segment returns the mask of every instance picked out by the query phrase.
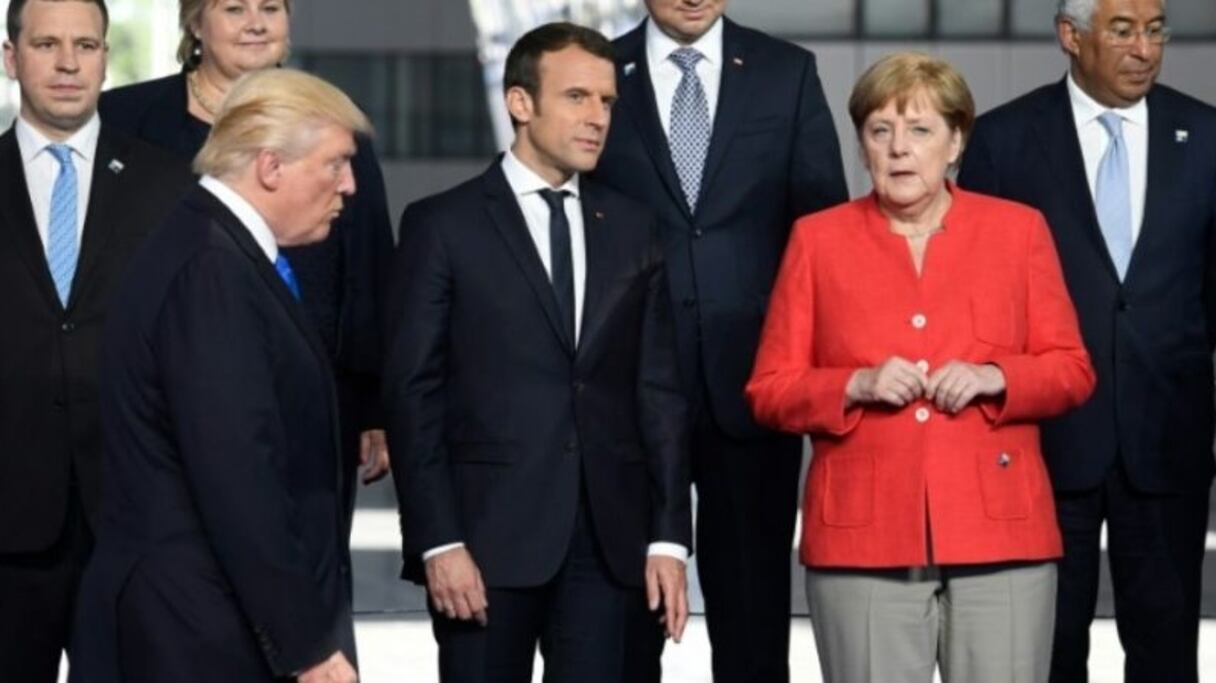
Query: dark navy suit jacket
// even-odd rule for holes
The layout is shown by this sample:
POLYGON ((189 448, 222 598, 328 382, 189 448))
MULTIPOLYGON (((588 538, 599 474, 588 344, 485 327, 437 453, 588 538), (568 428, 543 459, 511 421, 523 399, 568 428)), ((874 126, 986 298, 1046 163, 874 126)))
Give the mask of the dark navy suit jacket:
POLYGON ((1035 90, 980 117, 965 152, 958 183, 966 188, 1016 200, 1038 208, 1049 222, 1088 350, 1098 377, 1095 395, 1080 409, 1042 424, 1043 451, 1057 491, 1085 490, 1097 486, 1116 462, 1121 460, 1134 486, 1148 492, 1174 491, 1189 486, 1208 486, 1213 472, 1213 386, 1214 290, 1216 223, 1216 109, 1165 86, 1157 85, 1146 95, 1149 115, 1147 188, 1143 222, 1124 281, 1120 282, 1106 248, 1087 183, 1082 155, 1065 80, 1035 90))

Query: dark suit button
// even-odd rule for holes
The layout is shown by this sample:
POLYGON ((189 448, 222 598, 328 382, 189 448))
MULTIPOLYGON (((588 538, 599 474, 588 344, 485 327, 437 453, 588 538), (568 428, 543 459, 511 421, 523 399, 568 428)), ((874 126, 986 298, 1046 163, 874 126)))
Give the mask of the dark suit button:
POLYGON ((339 568, 340 573, 342 576, 346 576, 350 574, 350 567, 347 563, 342 563, 339 568))
POLYGON ((682 303, 685 308, 691 308, 695 307, 696 303, 696 299, 692 297, 688 297, 683 299, 682 303))
POLYGON ((75 331, 76 327, 74 323, 70 321, 66 321, 61 324, 61 330, 65 333, 71 333, 75 331))
POLYGON ((1119 312, 1125 312, 1129 310, 1131 306, 1124 300, 1120 298, 1117 302, 1116 307, 1119 312))
POLYGON ((564 447, 565 453, 575 453, 577 446, 577 442, 572 439, 565 443, 564 447))
POLYGON ((585 387, 584 383, 580 381, 575 381, 572 386, 576 394, 580 394, 584 391, 585 387))
POLYGON ((702 237, 704 235, 704 231, 702 229, 698 228, 693 230, 693 236, 698 239, 702 237))
POLYGON ((53 399, 52 404, 55 409, 60 410, 64 409, 65 405, 65 401, 61 398, 57 397, 53 399))

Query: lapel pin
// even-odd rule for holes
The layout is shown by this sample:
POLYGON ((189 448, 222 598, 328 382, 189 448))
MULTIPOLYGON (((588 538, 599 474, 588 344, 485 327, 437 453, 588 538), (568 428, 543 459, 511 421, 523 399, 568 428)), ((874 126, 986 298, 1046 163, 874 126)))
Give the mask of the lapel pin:
POLYGON ((743 59, 739 57, 733 57, 732 60, 733 64, 737 66, 741 67, 745 64, 744 63, 743 59))
POLYGON ((118 174, 122 172, 125 167, 123 163, 116 159, 112 159, 109 163, 107 167, 112 173, 118 174))
POLYGON ((1175 141, 1179 143, 1186 143, 1189 138, 1189 131, 1185 130, 1175 130, 1175 141))
POLYGON ((623 67, 623 74, 627 77, 632 75, 636 70, 636 63, 632 62, 628 62, 623 67))
POLYGON ((597 220, 603 220, 605 217, 604 212, 596 210, 594 214, 597 220))

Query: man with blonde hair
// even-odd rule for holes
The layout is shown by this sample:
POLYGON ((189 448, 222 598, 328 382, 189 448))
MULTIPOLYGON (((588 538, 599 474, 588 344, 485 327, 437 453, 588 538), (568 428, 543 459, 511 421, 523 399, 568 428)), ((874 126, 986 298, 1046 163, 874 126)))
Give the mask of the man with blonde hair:
POLYGON ((232 89, 194 166, 203 177, 137 257, 118 296, 103 355, 102 417, 108 492, 96 549, 82 587, 72 680, 93 683, 145 681, 269 681, 293 677, 301 683, 357 681, 349 590, 349 559, 339 492, 342 488, 334 384, 325 349, 298 302, 297 283, 280 247, 321 241, 355 187, 349 162, 355 151, 353 133, 369 131, 367 120, 341 91, 315 77, 285 69, 252 74, 232 89))

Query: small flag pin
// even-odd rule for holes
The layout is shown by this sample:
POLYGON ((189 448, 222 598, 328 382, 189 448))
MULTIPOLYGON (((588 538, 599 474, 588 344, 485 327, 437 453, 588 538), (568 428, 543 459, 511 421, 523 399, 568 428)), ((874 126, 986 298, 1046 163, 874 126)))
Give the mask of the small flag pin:
POLYGON ((118 174, 122 172, 125 167, 123 163, 116 159, 112 159, 109 163, 107 167, 112 173, 118 174))
POLYGON ((1189 138, 1189 131, 1185 130, 1175 130, 1175 138, 1176 142, 1181 143, 1186 143, 1189 138))
POLYGON ((629 76, 633 74, 636 70, 636 63, 632 62, 628 62, 623 67, 623 73, 625 76, 629 76))
POLYGON ((738 57, 735 57, 731 59, 735 66, 743 66, 744 63, 742 58, 738 57))

